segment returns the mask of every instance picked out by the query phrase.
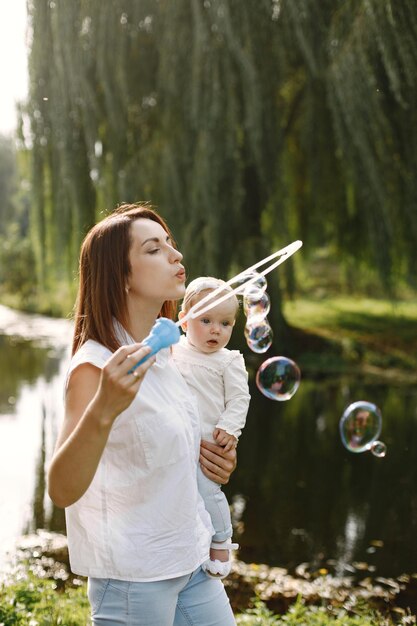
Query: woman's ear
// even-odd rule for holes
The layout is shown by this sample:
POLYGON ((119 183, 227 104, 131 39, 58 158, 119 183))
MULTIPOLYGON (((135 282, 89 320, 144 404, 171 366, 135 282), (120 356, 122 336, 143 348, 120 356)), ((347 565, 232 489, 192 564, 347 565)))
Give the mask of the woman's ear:
MULTIPOLYGON (((181 324, 181 327, 185 334, 187 330, 187 322, 185 322, 181 324)), ((185 315, 185 312, 181 310, 180 309, 178 316, 180 321, 185 315)))

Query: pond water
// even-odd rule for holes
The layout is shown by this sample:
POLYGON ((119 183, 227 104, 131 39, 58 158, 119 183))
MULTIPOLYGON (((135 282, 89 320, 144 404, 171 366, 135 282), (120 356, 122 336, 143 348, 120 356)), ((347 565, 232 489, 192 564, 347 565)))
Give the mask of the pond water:
MULTIPOLYGON (((352 572, 388 577, 417 572, 417 389, 408 385, 366 380, 358 376, 311 379, 304 377, 296 394, 288 402, 274 402, 260 394, 253 382, 255 370, 267 356, 249 354, 252 400, 246 427, 239 444, 237 468, 225 490, 232 505, 236 539, 240 544, 239 558, 247 562, 261 562, 293 570, 303 562, 313 569, 325 568, 339 575, 352 572), (383 418, 381 439, 387 446, 387 456, 379 459, 370 453, 354 454, 344 449, 339 436, 339 420, 346 406, 357 400, 367 400, 380 406, 383 418)), ((72 332, 68 321, 21 315, 0 307, 0 566, 17 536, 38 528, 63 531, 64 513, 52 505, 45 491, 45 468, 51 455, 63 409, 62 388, 69 357, 68 344, 72 332)))

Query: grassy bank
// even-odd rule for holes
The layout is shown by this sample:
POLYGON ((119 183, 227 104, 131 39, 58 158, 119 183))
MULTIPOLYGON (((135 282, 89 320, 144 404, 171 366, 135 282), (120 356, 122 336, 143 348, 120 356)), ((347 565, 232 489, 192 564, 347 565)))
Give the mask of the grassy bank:
MULTIPOLYGON (((313 288, 308 295, 284 302, 284 313, 290 328, 285 338, 292 355, 296 356, 305 373, 316 374, 358 372, 411 384, 417 382, 417 296, 395 301, 379 298, 369 298, 362 295, 342 296, 333 294, 318 297, 313 288)), ((39 299, 24 307, 17 294, 0 293, 1 303, 14 308, 57 317, 67 317, 74 301, 67 294, 57 293, 54 298, 39 299)), ((235 346, 244 349, 243 328, 245 321, 241 318, 234 334, 241 333, 235 346)))
MULTIPOLYGON (((234 559, 231 573, 225 580, 225 585, 238 626, 369 626, 373 625, 390 626, 401 624, 416 624, 415 618, 404 602, 402 593, 407 595, 405 584, 392 580, 388 584, 365 582, 355 584, 352 579, 321 574, 316 577, 292 576, 281 568, 271 568, 265 565, 247 564, 234 559)), ((66 535, 40 530, 33 534, 20 537, 10 561, 10 568, 0 576, 0 625, 5 626, 17 625, 34 626, 88 626, 90 622, 90 611, 86 590, 86 579, 70 573, 66 535)))
MULTIPOLYGON (((0 625, 5 626, 86 626, 90 625, 89 610, 85 581, 76 579, 69 585, 63 583, 62 579, 51 580, 21 567, 18 573, 6 577, 0 584, 0 625)), ((365 605, 359 605, 334 608, 328 603, 324 606, 307 606, 300 597, 285 615, 275 615, 259 600, 255 598, 247 611, 236 615, 237 626, 321 626, 390 626, 394 624, 415 624, 415 617, 404 613, 396 622, 365 605)))
POLYGON ((286 303, 284 309, 285 315, 289 323, 294 329, 294 349, 300 356, 304 370, 325 372, 349 371, 360 371, 365 374, 390 378, 412 383, 417 382, 417 301, 411 299, 394 302, 388 300, 359 297, 346 297, 334 296, 323 299, 297 299, 286 303))

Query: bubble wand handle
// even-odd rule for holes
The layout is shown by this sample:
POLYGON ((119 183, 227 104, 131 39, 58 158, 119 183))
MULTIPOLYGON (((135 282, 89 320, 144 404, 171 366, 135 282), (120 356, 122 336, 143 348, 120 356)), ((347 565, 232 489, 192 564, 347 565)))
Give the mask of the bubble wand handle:
POLYGON ((278 257, 278 260, 261 270, 230 291, 224 292, 224 286, 220 286, 191 307, 187 314, 181 320, 174 322, 167 318, 161 317, 157 319, 148 336, 143 340, 142 345, 146 345, 151 347, 151 352, 142 359, 131 368, 128 373, 132 373, 136 368, 161 349, 166 348, 178 342, 180 338, 179 326, 189 319, 197 317, 203 314, 235 294, 241 294, 247 287, 256 282, 260 275, 264 276, 284 262, 302 246, 302 242, 298 240, 291 244, 272 254, 241 272, 226 282, 227 285, 232 285, 263 265, 278 257), (216 297, 221 293, 223 293, 220 297, 216 297))
POLYGON ((142 344, 151 347, 151 352, 148 354, 131 368, 127 373, 133 373, 133 371, 150 357, 155 354, 160 350, 168 347, 179 341, 180 335, 179 327, 176 323, 169 319, 164 317, 160 317, 156 321, 149 335, 143 340, 142 344))

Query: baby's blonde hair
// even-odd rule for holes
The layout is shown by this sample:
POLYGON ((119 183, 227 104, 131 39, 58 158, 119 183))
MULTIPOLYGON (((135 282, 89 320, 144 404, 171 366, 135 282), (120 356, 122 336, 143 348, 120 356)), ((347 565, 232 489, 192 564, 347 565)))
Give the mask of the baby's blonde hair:
MULTIPOLYGON (((203 276, 197 278, 190 282, 186 289, 184 298, 181 305, 181 311, 187 313, 193 305, 197 303, 201 298, 211 291, 218 289, 219 287, 223 287, 222 292, 231 292, 232 288, 223 280, 207 276, 203 276)), ((230 300, 235 301, 237 311, 239 306, 239 302, 235 294, 234 296, 230 296, 230 300)), ((219 291, 219 296, 222 294, 219 291)), ((210 300, 206 303, 209 304, 210 300)))

